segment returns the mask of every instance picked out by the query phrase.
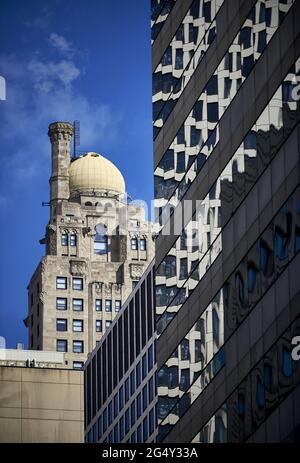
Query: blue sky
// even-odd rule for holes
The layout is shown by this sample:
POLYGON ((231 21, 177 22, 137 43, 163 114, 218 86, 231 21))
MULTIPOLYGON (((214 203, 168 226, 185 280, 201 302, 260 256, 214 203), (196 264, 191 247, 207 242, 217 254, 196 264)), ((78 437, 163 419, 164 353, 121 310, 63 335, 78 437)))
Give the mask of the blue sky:
POLYGON ((1 159, 0 182, 1 237, 0 292, 0 336, 6 337, 7 347, 15 347, 16 342, 24 342, 27 346, 27 333, 22 321, 27 313, 27 284, 45 249, 38 241, 43 237, 50 209, 41 206, 42 201, 49 201, 50 146, 47 134, 48 123, 57 120, 81 120, 81 150, 100 152, 113 161, 124 174, 128 193, 136 199, 151 200, 153 195, 152 164, 150 5, 150 0, 28 0, 2 0, 0 6, 0 75, 5 77, 7 88, 6 101, 0 101, 0 153, 1 159))

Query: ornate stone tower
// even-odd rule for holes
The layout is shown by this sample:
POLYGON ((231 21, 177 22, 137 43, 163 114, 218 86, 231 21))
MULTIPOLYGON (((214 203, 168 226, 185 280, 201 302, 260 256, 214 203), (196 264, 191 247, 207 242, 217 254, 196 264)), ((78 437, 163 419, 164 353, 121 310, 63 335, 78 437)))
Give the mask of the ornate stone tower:
POLYGON ((46 252, 34 273, 28 287, 29 308, 25 323, 29 331, 29 347, 35 349, 62 351, 66 353, 67 368, 80 368, 103 334, 153 257, 152 225, 146 220, 144 208, 140 205, 128 202, 123 175, 114 164, 99 154, 91 152, 71 160, 70 153, 70 144, 73 131, 72 123, 56 122, 49 125, 49 133, 52 149, 52 170, 50 180, 50 217, 45 236, 40 242, 46 245, 46 252))
POLYGON ((52 162, 52 171, 50 179, 50 194, 51 216, 53 215, 56 205, 61 201, 69 199, 69 178, 70 152, 70 144, 73 133, 73 124, 62 122, 57 122, 49 125, 49 129, 48 134, 51 142, 52 152, 51 156, 52 162))

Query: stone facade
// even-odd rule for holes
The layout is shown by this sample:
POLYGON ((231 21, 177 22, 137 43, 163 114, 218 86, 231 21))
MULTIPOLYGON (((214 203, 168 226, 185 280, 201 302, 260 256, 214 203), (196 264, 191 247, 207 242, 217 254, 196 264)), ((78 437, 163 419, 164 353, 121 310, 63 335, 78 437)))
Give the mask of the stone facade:
MULTIPOLYGON (((80 367, 86 359, 112 320, 153 257, 154 251, 152 236, 152 224, 146 220, 144 207, 135 203, 129 203, 126 194, 117 194, 116 188, 102 188, 100 184, 92 184, 83 189, 77 189, 69 184, 70 148, 73 125, 66 123, 54 123, 49 126, 49 134, 52 146, 52 174, 50 180, 50 220, 46 228, 46 235, 41 241, 46 247, 46 254, 41 260, 30 281, 28 288, 28 316, 25 321, 29 334, 29 346, 33 349, 53 351, 54 350, 65 350, 66 368, 80 367), (98 228, 106 230, 104 240, 98 228)), ((71 162, 80 163, 83 159, 77 158, 71 162)), ((90 152, 87 156, 100 156, 90 152)))

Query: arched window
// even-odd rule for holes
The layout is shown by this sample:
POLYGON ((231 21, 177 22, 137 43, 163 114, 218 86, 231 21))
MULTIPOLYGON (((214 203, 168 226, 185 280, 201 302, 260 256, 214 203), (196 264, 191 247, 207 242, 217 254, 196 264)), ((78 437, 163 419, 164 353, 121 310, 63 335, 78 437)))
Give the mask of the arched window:
POLYGON ((99 224, 95 226, 96 235, 95 233, 94 244, 94 253, 97 254, 107 254, 108 250, 108 243, 107 230, 105 226, 100 224, 99 224))
POLYGON ((72 232, 70 235, 70 246, 77 246, 77 237, 76 233, 72 232))
POLYGON ((92 206, 92 203, 88 201, 88 202, 85 203, 85 206, 92 206))
POLYGON ((61 235, 61 245, 64 246, 68 246, 68 233, 67 235, 66 231, 63 231, 61 235))
POLYGON ((131 249, 133 250, 137 250, 138 248, 138 243, 137 238, 132 238, 131 241, 131 249))

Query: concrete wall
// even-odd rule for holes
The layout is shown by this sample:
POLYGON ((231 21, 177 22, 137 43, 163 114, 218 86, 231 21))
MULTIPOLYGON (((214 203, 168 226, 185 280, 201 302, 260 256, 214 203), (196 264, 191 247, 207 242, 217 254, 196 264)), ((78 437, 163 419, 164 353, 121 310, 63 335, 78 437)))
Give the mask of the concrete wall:
POLYGON ((83 371, 78 371, 42 368, 2 367, 0 369, 0 442, 45 443, 83 442, 83 371))

